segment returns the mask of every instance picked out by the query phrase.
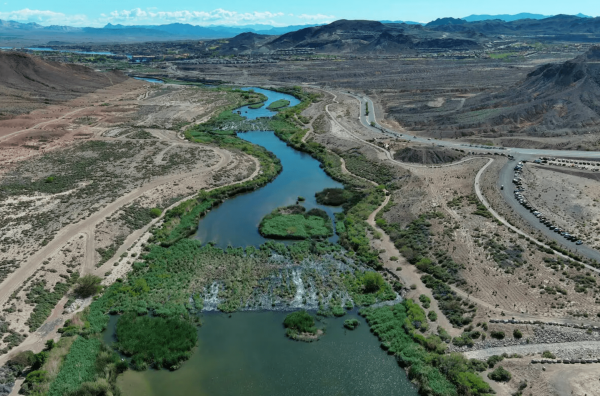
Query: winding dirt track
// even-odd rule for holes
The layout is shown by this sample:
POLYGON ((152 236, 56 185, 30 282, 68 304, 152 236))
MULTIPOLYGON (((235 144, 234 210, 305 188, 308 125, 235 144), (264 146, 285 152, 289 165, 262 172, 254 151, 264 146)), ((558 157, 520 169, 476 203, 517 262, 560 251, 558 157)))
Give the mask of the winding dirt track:
POLYGON ((36 129, 41 126, 45 126, 61 120, 67 117, 89 108, 90 107, 84 107, 77 109, 67 113, 57 118, 50 120, 41 122, 28 128, 22 130, 16 131, 10 133, 0 137, 0 141, 2 141, 15 136, 21 133, 26 132, 30 132, 36 129))
MULTIPOLYGON (((52 241, 40 249, 15 271, 4 280, 0 285, 0 301, 5 301, 12 293, 17 288, 30 276, 41 267, 43 261, 48 257, 52 256, 70 240, 78 234, 83 233, 87 235, 86 248, 93 244, 93 233, 90 229, 107 217, 111 215, 122 207, 128 204, 138 198, 145 193, 161 185, 193 176, 195 175, 200 176, 227 166, 231 159, 231 154, 225 150, 214 148, 214 151, 222 158, 217 165, 206 169, 201 172, 183 175, 161 177, 143 186, 138 188, 119 198, 80 222, 66 226, 60 230, 52 241)), ((93 261, 88 257, 94 253, 86 250, 85 262, 86 266, 93 261)))

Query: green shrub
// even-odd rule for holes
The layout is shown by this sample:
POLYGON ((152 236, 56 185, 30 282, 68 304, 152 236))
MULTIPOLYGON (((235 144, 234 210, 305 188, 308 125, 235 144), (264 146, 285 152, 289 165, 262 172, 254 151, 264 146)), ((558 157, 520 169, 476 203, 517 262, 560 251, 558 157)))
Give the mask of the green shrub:
POLYGON ((35 384, 45 382, 47 379, 47 372, 42 370, 36 370, 29 373, 28 373, 26 377, 25 382, 29 384, 35 384))
POLYGON ((359 198, 355 194, 348 190, 340 188, 327 188, 315 194, 316 199, 317 203, 322 205, 333 206, 341 206, 353 201, 355 198, 359 198))
POLYGON ((307 333, 316 334, 317 330, 315 326, 315 321, 313 317, 308 313, 304 310, 289 313, 284 320, 284 324, 285 328, 302 333, 307 333))
POLYGON ((488 374, 488 378, 489 378, 497 382, 509 382, 512 377, 510 373, 501 366, 500 366, 492 372, 488 374))
POLYGON ((431 299, 427 296, 423 294, 422 293, 419 297, 419 300, 422 304, 423 308, 428 309, 430 308, 431 299))
POLYGON ((362 279, 362 283, 364 287, 364 291, 367 293, 375 293, 379 291, 383 287, 385 283, 381 274, 372 271, 368 271, 363 275, 362 279))
POLYGON ((346 313, 346 311, 339 305, 334 305, 336 306, 332 306, 331 309, 332 312, 335 317, 340 317, 345 315, 346 313))
POLYGON ((515 329, 513 332, 513 337, 516 339, 521 339, 523 336, 522 332, 518 329, 515 329))
POLYGON ((505 338, 505 333, 502 331, 492 331, 490 334, 492 338, 495 338, 501 340, 505 338))
POLYGON ((427 317, 428 315, 428 319, 433 322, 437 321, 438 317, 437 313, 434 311, 429 311, 427 317))
POLYGON ((196 345, 197 337, 196 327, 188 321, 175 317, 166 318, 154 316, 139 316, 134 311, 121 315, 117 323, 116 332, 118 342, 116 346, 121 352, 136 359, 141 360, 158 368, 176 369, 181 361, 189 358, 191 349, 196 345))
POLYGON ((98 293, 101 289, 101 283, 102 279, 97 276, 89 274, 82 277, 78 279, 74 291, 77 296, 81 298, 86 298, 94 295, 98 293))
POLYGON ((361 323, 356 319, 349 319, 344 321, 344 327, 348 328, 347 329, 353 330, 361 323))
POLYGON ((504 357, 499 355, 493 355, 487 359, 487 363, 489 368, 494 368, 495 365, 500 362, 504 359, 504 357))
POLYGON ((33 365, 36 361, 35 354, 31 350, 27 350, 19 353, 13 357, 8 361, 8 365, 12 367, 16 368, 16 371, 21 371, 25 368, 33 365))
POLYGON ((542 357, 544 358, 551 359, 556 359, 556 356, 554 354, 547 350, 542 353, 542 357))
POLYGON ((466 346, 471 347, 475 344, 474 343, 473 339, 470 337, 468 333, 463 333, 462 335, 458 337, 454 337, 452 341, 453 344, 459 347, 466 346))
POLYGON ((161 216, 162 214, 162 210, 159 208, 153 208, 151 209, 150 209, 149 213, 152 218, 157 218, 161 216))
POLYGON ((446 342, 450 342, 452 337, 449 334, 443 327, 439 326, 438 325, 437 330, 438 334, 441 339, 446 342))

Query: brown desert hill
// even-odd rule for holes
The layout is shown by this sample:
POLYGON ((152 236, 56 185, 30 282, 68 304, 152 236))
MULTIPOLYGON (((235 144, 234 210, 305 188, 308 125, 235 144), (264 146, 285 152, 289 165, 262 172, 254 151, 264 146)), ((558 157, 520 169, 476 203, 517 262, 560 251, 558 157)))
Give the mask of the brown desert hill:
POLYGON ((15 115, 25 113, 48 104, 66 101, 108 86, 114 85, 124 81, 128 78, 120 72, 112 72, 102 73, 83 66, 46 61, 31 55, 14 52, 0 52, 0 118, 6 118, 15 115))
POLYGON ((600 46, 590 47, 587 52, 571 60, 561 63, 542 65, 524 75, 521 80, 514 85, 501 88, 497 91, 478 94, 461 100, 447 100, 438 107, 433 107, 424 102, 410 108, 397 106, 388 110, 389 114, 400 124, 415 131, 424 130, 429 136, 456 137, 484 136, 492 138, 526 136, 541 138, 572 135, 600 134, 600 46))
POLYGON ((260 47, 264 44, 274 39, 274 36, 265 35, 248 32, 237 35, 233 38, 227 40, 227 42, 219 46, 219 52, 224 55, 232 55, 251 52, 260 47))
POLYGON ((243 43, 245 52, 258 51, 266 52, 270 51, 296 49, 308 49, 321 53, 396 53, 445 48, 445 49, 464 50, 481 48, 481 41, 486 41, 485 36, 473 32, 447 33, 426 29, 419 25, 412 25, 391 23, 385 24, 377 21, 359 20, 339 20, 326 25, 310 27, 287 33, 280 36, 266 36, 254 35, 246 33, 235 37, 226 44, 221 46, 218 50, 223 54, 230 54, 233 46, 237 46, 238 50, 243 46, 237 42, 243 43))
POLYGON ((425 164, 441 164, 454 162, 463 158, 466 154, 453 150, 436 147, 414 146, 416 147, 407 147, 394 153, 394 159, 401 162, 425 164))
POLYGON ((528 74, 524 81, 499 93, 478 96, 467 100, 464 106, 465 112, 488 110, 491 117, 484 122, 491 124, 509 126, 511 130, 533 134, 553 134, 552 131, 562 132, 563 130, 580 128, 588 129, 600 124, 600 46, 596 46, 574 59, 560 64, 544 64, 528 74))

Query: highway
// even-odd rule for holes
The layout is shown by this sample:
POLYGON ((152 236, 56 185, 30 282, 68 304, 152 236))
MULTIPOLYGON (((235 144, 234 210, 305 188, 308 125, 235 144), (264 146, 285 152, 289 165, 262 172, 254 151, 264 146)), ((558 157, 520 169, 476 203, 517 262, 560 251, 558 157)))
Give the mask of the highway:
MULTIPOLYGON (((409 134, 400 133, 381 126, 376 119, 374 102, 367 96, 348 92, 343 93, 358 100, 360 104, 360 115, 359 120, 363 126, 374 129, 393 138, 398 138, 424 144, 429 144, 441 147, 455 148, 479 154, 514 156, 514 161, 510 160, 501 170, 497 182, 497 186, 506 202, 510 205, 512 209, 533 227, 551 240, 555 241, 563 247, 589 258, 600 262, 600 252, 586 245, 577 245, 551 230, 543 224, 528 210, 520 204, 514 196, 515 185, 511 182, 514 177, 514 166, 520 161, 526 160, 530 161, 542 157, 564 157, 600 159, 600 152, 565 150, 550 150, 485 146, 420 137, 409 134), (369 114, 365 113, 368 104, 369 114), (504 190, 499 189, 504 185, 504 190)), ((570 232, 574 234, 574 230, 566 230, 570 232)))

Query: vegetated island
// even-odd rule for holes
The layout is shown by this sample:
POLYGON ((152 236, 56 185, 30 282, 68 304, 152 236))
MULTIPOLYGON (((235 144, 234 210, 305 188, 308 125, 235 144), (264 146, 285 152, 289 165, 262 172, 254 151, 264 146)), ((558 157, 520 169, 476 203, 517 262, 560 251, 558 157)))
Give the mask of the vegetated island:
POLYGON ((296 205, 279 208, 263 218, 259 226, 259 231, 261 235, 267 238, 282 239, 296 239, 325 238, 333 236, 333 229, 331 220, 325 211, 315 208, 307 212, 303 206, 296 205))
POLYGON ((350 330, 354 330, 360 323, 357 319, 349 319, 344 321, 344 327, 350 330))
POLYGON ((290 105, 290 101, 289 100, 281 99, 270 104, 267 108, 269 110, 277 111, 286 107, 290 105))
POLYGON ((322 205, 333 206, 341 206, 347 203, 352 201, 356 196, 356 194, 348 190, 341 188, 327 188, 315 194, 317 203, 322 205))
POLYGON ((320 336, 324 334, 323 329, 316 329, 314 318, 304 310, 289 313, 284 320, 284 325, 286 329, 286 335, 290 338, 298 341, 311 342, 317 340, 320 336))
POLYGON ((248 108, 253 109, 258 109, 264 106, 264 104, 266 103, 263 102, 254 104, 248 106, 248 108))

